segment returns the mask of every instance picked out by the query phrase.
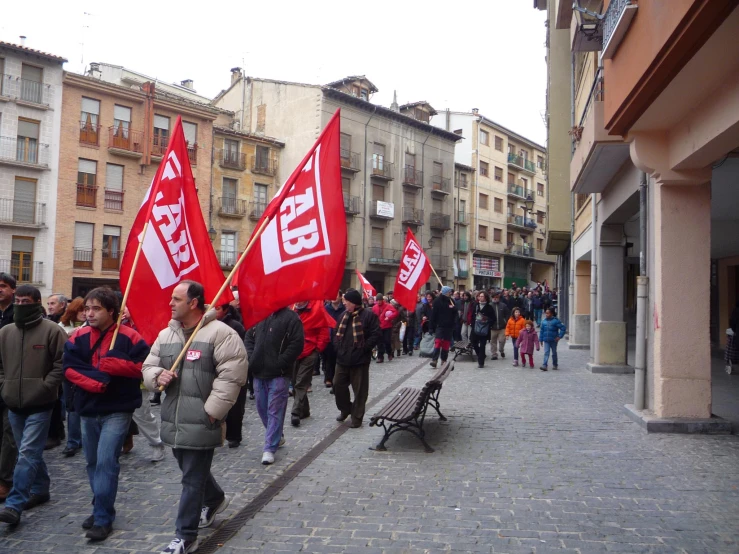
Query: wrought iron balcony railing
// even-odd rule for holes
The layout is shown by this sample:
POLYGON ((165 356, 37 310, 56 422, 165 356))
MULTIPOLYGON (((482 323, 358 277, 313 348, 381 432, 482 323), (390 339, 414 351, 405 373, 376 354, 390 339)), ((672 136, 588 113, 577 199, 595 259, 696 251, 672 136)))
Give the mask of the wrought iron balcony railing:
POLYGON ((46 205, 42 203, 23 201, 10 198, 0 198, 0 226, 39 227, 45 226, 46 205))

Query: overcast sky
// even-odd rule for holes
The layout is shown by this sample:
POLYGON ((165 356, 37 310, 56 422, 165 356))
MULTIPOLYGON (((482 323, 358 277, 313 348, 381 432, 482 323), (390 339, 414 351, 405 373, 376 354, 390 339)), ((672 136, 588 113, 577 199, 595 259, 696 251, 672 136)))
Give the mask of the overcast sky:
POLYGON ((132 0, 121 2, 40 0, 35 2, 5 2, 0 27, 0 39, 18 44, 20 35, 27 35, 26 46, 66 57, 68 71, 80 72, 91 62, 105 62, 123 66, 170 83, 193 78, 196 92, 211 97, 229 85, 231 67, 245 67, 247 75, 322 85, 349 75, 365 74, 380 90, 371 101, 388 106, 396 89, 399 103, 427 100, 438 110, 468 111, 476 106, 485 116, 543 145, 547 136, 543 120, 546 86, 545 40, 545 13, 534 9, 532 0, 469 0, 418 2, 405 0, 361 2, 347 0, 240 2, 167 2, 132 0))

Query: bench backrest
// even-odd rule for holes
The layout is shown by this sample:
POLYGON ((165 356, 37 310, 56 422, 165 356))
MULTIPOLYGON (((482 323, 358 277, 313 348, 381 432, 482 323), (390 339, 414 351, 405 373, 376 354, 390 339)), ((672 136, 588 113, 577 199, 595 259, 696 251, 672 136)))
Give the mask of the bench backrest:
POLYGON ((420 411, 428 400, 429 396, 437 390, 441 388, 442 384, 454 368, 454 364, 451 360, 446 362, 443 362, 431 379, 423 386, 421 396, 420 394, 415 408, 420 411))

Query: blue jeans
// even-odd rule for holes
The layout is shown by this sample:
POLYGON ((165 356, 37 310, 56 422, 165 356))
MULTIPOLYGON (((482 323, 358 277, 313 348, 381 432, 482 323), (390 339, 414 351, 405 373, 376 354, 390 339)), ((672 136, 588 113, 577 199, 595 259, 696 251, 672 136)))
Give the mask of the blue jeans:
POLYGON ((513 357, 514 361, 517 361, 519 356, 519 348, 517 345, 517 339, 511 337, 512 339, 513 348, 514 352, 513 357))
POLYGON ((9 409, 8 417, 15 441, 18 446, 18 457, 13 475, 13 486, 7 498, 5 506, 21 513, 31 494, 49 494, 50 480, 47 468, 43 458, 43 453, 51 421, 52 410, 26 415, 18 414, 9 409))
POLYGON ((93 494, 94 510, 94 526, 111 526, 115 518, 115 510, 114 506, 117 493, 120 468, 119 458, 123 444, 129 428, 132 417, 132 413, 113 413, 102 415, 81 417, 82 439, 88 477, 93 494))
POLYGON ((551 351, 553 366, 558 367, 557 346, 558 342, 555 341, 551 342, 544 342, 544 351, 543 366, 547 366, 550 354, 550 350, 551 351))
POLYGON ((254 382, 257 410, 261 420, 266 430, 263 451, 276 452, 283 433, 284 422, 288 400, 288 388, 289 382, 286 377, 279 377, 272 379, 260 379, 255 377, 254 382))
POLYGON ((191 450, 175 448, 173 453, 182 472, 182 489, 176 521, 176 536, 187 541, 196 539, 198 535, 198 528, 202 507, 207 506, 213 508, 219 506, 225 495, 211 473, 211 467, 214 453, 214 449, 200 450, 191 450))
POLYGON ((539 308, 539 309, 533 309, 535 322, 537 326, 540 326, 541 324, 542 317, 543 313, 543 309, 539 308))

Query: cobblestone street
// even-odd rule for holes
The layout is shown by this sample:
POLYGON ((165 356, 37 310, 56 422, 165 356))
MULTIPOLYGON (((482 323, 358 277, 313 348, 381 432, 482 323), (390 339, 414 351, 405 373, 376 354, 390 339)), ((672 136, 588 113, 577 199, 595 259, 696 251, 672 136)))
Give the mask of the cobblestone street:
MULTIPOLYGON (((449 421, 440 423, 435 415, 427 417, 428 441, 437 451, 427 455, 416 438, 406 433, 391 437, 386 453, 368 449, 381 439, 381 430, 368 427, 368 420, 388 399, 379 393, 409 374, 401 386, 422 385, 433 371, 414 356, 371 367, 370 402, 376 400, 360 430, 347 429, 217 552, 309 552, 396 553, 435 552, 662 552, 666 553, 739 552, 739 437, 731 436, 647 435, 623 413, 623 404, 631 402, 633 375, 592 375, 585 370, 588 351, 570 351, 562 343, 559 372, 511 367, 509 342, 508 357, 479 370, 471 360, 461 357, 441 393, 441 407, 449 421)), ((137 437, 134 452, 123 457, 114 534, 100 546, 85 541, 80 524, 90 512, 90 494, 81 453, 71 459, 61 458, 61 447, 45 454, 52 480, 52 502, 25 514, 16 531, 1 529, 0 552, 19 554, 37 552, 92 554, 158 552, 172 537, 180 490, 179 471, 171 455, 158 465, 148 461, 146 444, 137 437)), ((242 448, 217 450, 213 472, 233 502, 216 520, 214 529, 243 508, 296 461, 338 426, 333 398, 318 377, 310 396, 312 417, 296 429, 286 426, 287 446, 278 452, 275 466, 260 466, 263 431, 252 402, 248 400, 242 448)))

